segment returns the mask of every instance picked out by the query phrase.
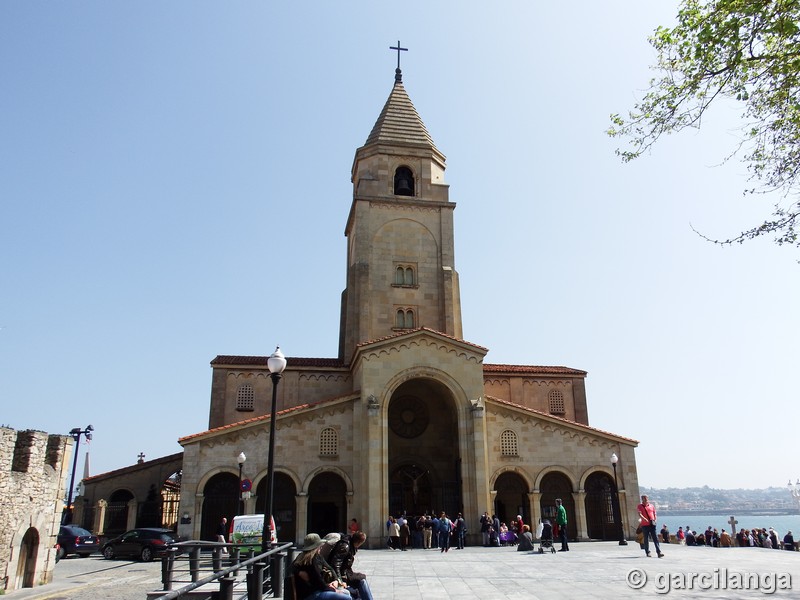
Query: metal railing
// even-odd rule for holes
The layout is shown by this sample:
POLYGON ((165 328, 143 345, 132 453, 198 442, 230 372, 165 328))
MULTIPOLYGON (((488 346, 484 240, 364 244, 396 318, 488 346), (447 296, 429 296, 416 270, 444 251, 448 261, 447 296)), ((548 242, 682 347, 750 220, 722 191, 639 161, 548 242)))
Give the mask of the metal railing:
POLYGON ((162 560, 162 590, 148 593, 148 599, 171 600, 190 597, 196 600, 207 598, 217 600, 261 600, 265 598, 281 598, 283 594, 283 581, 292 557, 293 543, 281 544, 257 556, 252 549, 243 554, 238 546, 214 542, 190 541, 171 546, 162 560))

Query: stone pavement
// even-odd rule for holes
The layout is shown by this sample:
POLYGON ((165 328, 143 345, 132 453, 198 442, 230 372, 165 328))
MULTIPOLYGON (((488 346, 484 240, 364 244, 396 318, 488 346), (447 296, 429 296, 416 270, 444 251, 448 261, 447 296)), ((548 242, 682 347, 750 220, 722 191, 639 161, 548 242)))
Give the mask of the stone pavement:
POLYGON ((514 547, 489 548, 471 547, 442 554, 437 550, 414 549, 406 552, 387 550, 364 550, 357 553, 355 570, 366 573, 375 599, 421 600, 478 599, 494 600, 505 599, 545 600, 629 598, 762 598, 773 590, 776 597, 800 598, 800 553, 756 548, 716 548, 663 545, 664 558, 647 558, 636 542, 620 547, 617 542, 570 543, 570 551, 565 553, 518 552, 514 547), (753 574, 748 581, 749 590, 732 589, 737 583, 739 574, 753 574), (647 576, 642 589, 633 587, 641 582, 640 574, 647 576), (781 584, 790 584, 791 589, 780 591, 781 584), (772 574, 787 574, 783 577, 770 578, 772 574), (687 573, 699 574, 692 578, 687 573))
MULTIPOLYGON (((366 574, 376 600, 524 599, 534 600, 682 598, 727 599, 753 599, 773 595, 780 598, 800 598, 800 552, 746 548, 723 549, 663 545, 664 558, 646 558, 636 542, 622 547, 615 542, 575 542, 567 553, 518 552, 514 547, 453 549, 444 554, 436 550, 393 551, 388 549, 359 551, 354 569, 366 574), (642 589, 635 588, 642 574, 646 577, 642 589)), ((80 599, 145 600, 146 592, 157 589, 160 575, 160 563, 113 563, 88 560, 79 564, 92 567, 80 576, 70 577, 56 570, 56 580, 50 585, 8 593, 9 600, 80 599)))

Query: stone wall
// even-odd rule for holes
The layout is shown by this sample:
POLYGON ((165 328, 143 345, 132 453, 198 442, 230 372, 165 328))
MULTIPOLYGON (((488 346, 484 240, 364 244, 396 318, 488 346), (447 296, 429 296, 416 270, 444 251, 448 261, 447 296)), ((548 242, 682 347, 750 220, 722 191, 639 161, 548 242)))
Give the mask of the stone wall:
POLYGON ((55 560, 55 546, 66 492, 65 485, 74 443, 70 436, 50 434, 33 430, 20 431, 0 426, 0 547, 0 590, 10 591, 24 587, 33 587, 51 582, 55 560))

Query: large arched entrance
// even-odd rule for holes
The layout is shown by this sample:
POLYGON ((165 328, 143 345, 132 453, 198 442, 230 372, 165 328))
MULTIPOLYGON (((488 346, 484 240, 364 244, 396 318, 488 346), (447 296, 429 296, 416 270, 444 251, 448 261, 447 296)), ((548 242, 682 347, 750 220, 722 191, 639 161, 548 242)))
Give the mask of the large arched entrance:
POLYGON ((315 476, 309 485, 308 510, 308 515, 307 519, 309 531, 318 533, 322 536, 331 532, 346 532, 346 523, 347 511, 346 494, 347 490, 345 481, 336 473, 324 472, 315 476))
POLYGON ((585 484, 585 507, 587 522, 587 534, 590 539, 611 540, 619 539, 619 527, 614 518, 613 503, 613 481, 608 474, 601 472, 595 472, 588 477, 585 484))
POLYGON ((388 508, 390 514, 414 516, 445 511, 451 516, 463 510, 461 468, 456 408, 449 390, 444 384, 431 379, 420 378, 405 382, 397 388, 391 399, 388 410, 388 437, 389 467, 387 475, 389 486, 388 508))
POLYGON ((524 480, 519 474, 512 472, 505 472, 498 477, 495 483, 496 494, 494 512, 502 522, 509 523, 518 515, 523 516, 523 523, 530 523, 530 514, 528 496, 528 488, 524 480))
MULTIPOLYGON (((296 515, 296 499, 297 493, 295 483, 291 477, 283 473, 275 472, 274 476, 273 497, 273 515, 275 522, 277 538, 279 542, 298 541, 296 515)), ((255 510, 256 514, 265 514, 267 477, 263 477, 258 484, 256 490, 256 501, 255 510)))
POLYGON ((173 529, 177 528, 179 504, 180 498, 181 470, 177 470, 162 482, 159 489, 155 484, 151 485, 144 501, 139 503, 136 527, 163 527, 173 529))
POLYGON ((210 540, 216 540, 216 532, 223 517, 227 518, 229 523, 236 514, 238 509, 239 481, 237 475, 230 473, 218 473, 209 479, 204 488, 203 495, 201 534, 201 539, 210 540))
POLYGON ((36 563, 37 563, 39 542, 39 534, 37 530, 33 528, 29 528, 23 536, 20 547, 17 569, 17 587, 29 588, 34 587, 35 583, 36 563))
POLYGON ((552 472, 547 474, 542 478, 540 486, 540 507, 542 518, 550 520, 555 532, 556 526, 556 499, 560 498, 567 514, 567 534, 570 539, 576 539, 577 531, 575 507, 572 492, 572 486, 567 476, 557 472, 552 472))

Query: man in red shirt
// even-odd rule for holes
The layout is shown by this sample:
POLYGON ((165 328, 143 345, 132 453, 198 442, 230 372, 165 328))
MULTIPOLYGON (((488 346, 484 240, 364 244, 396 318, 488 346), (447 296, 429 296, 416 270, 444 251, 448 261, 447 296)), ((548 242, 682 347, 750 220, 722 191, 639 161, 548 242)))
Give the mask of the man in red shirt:
POLYGON ((656 530, 657 526, 657 516, 655 506, 650 503, 646 494, 641 496, 642 501, 637 507, 644 539, 644 547, 647 557, 651 556, 649 545, 649 539, 652 537, 658 557, 661 558, 665 555, 661 552, 656 530))

